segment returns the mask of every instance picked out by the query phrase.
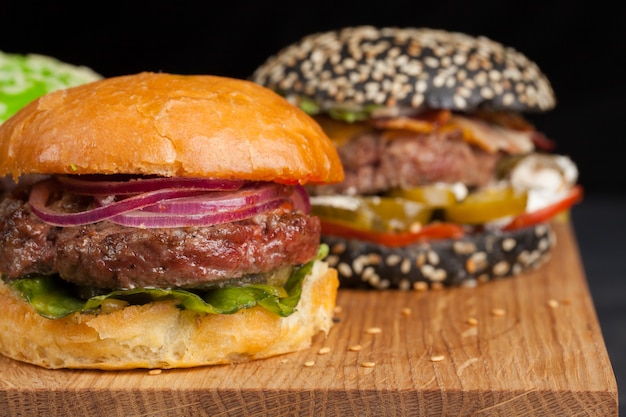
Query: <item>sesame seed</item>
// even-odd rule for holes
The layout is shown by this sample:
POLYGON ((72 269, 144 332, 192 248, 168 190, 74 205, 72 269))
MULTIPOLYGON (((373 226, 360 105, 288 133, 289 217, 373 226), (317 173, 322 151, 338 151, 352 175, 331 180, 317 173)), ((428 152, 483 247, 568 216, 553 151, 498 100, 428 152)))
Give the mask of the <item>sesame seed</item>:
POLYGON ((332 267, 336 267, 339 261, 339 257, 334 255, 328 255, 326 259, 327 263, 332 267))
POLYGON ((401 260, 401 258, 399 255, 395 254, 390 254, 386 259, 386 264, 389 266, 394 266, 399 264, 401 260))
POLYGON ((412 312, 411 308, 406 307, 401 310, 401 314, 406 317, 410 316, 412 313, 412 312))
POLYGON ((352 275, 352 271, 351 267, 347 264, 342 262, 337 265, 337 269, 339 273, 343 276, 349 279, 352 275))
POLYGON ((510 270, 510 266, 508 262, 504 261, 500 261, 493 266, 493 273, 498 276, 502 276, 506 275, 509 271, 510 270))
POLYGON ((515 247, 517 243, 515 239, 511 238, 505 238, 502 242, 502 247, 505 251, 509 251, 515 248, 515 247))
POLYGON ((377 275, 374 268, 370 266, 368 266, 363 270, 362 275, 362 279, 365 281, 370 281, 374 280, 377 275))
POLYGON ((376 365, 376 363, 371 361, 361 362, 361 367, 368 368, 374 368, 376 365))
POLYGON ((446 279, 447 275, 447 273, 445 269, 436 269, 430 278, 435 283, 440 283, 446 279))
POLYGON ((478 319, 474 317, 471 317, 467 319, 467 324, 469 324, 471 326, 476 326, 478 323, 478 319))
POLYGON ((405 275, 409 273, 411 268, 411 260, 407 258, 403 259, 401 264, 400 267, 400 272, 405 275))
POLYGON ((445 356, 443 355, 434 355, 430 357, 430 361, 433 362, 440 362, 444 360, 445 358, 445 356))
POLYGON ((426 278, 431 279, 432 279, 432 277, 435 273, 435 268, 431 265, 427 264, 425 265, 424 265, 420 268, 422 273, 426 278))
POLYGON ((364 331, 368 334, 380 334, 382 331, 383 330, 379 327, 371 327, 365 330, 367 331, 364 331))
POLYGON ((417 291, 424 291, 428 290, 428 285, 426 282, 422 281, 418 281, 413 284, 413 289, 417 291))
POLYGON ((500 308, 495 308, 491 310, 491 315, 501 317, 506 315, 506 311, 504 309, 500 308))
POLYGON ((151 375, 158 375, 162 373, 162 370, 160 369, 152 369, 148 371, 148 374, 151 375))
POLYGON ((440 257, 438 253, 432 250, 429 250, 427 253, 427 258, 429 263, 433 265, 438 265, 440 261, 440 257))
POLYGON ((559 304, 558 300, 554 299, 549 299, 547 303, 549 307, 553 308, 553 309, 558 307, 559 305, 559 304))
POLYGON ((476 247, 473 243, 465 241, 455 241, 453 244, 453 250, 455 254, 462 255, 467 255, 476 252, 477 248, 476 247))
POLYGON ((538 249, 541 251, 547 251, 550 247, 550 243, 549 239, 545 238, 541 238, 543 239, 540 239, 538 245, 538 249))
POLYGON ((362 345, 358 344, 356 345, 352 345, 347 349, 350 351, 356 352, 362 350, 362 345))
POLYGON ((328 354, 331 350, 331 348, 326 346, 327 347, 322 347, 318 352, 319 355, 323 355, 328 354))
POLYGON ((315 361, 311 360, 304 362, 303 366, 304 365, 306 367, 311 367, 315 365, 315 361))

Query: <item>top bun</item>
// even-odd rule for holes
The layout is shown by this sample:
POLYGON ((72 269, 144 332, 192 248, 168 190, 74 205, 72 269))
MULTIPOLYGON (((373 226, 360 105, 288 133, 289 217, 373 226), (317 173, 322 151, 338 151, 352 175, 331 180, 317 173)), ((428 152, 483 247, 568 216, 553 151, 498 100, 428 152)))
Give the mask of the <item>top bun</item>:
POLYGON ((465 34, 425 28, 377 28, 370 26, 360 26, 310 35, 284 49, 261 65, 252 76, 253 81, 277 91, 289 98, 297 99, 303 97, 312 99, 325 111, 338 107, 350 110, 359 110, 372 106, 443 109, 466 111, 483 108, 536 112, 549 110, 555 106, 555 97, 549 81, 534 62, 515 50, 483 37, 473 37, 465 34))
POLYGON ((337 182, 343 180, 343 170, 334 146, 316 122, 274 92, 248 81, 215 76, 154 73, 141 73, 106 79, 50 93, 32 102, 0 126, 0 175, 11 174, 15 179, 24 174, 128 174, 236 179, 280 182, 284 183, 337 182))

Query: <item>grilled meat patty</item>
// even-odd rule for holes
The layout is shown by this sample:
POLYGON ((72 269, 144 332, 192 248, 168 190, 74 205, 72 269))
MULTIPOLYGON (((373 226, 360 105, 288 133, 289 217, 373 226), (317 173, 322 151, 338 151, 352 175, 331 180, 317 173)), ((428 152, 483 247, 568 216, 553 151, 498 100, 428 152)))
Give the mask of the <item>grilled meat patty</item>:
POLYGON ((489 153, 469 144, 463 140, 461 130, 425 134, 408 132, 396 133, 392 139, 386 137, 384 131, 371 131, 358 134, 337 148, 344 167, 345 175, 344 183, 311 187, 310 192, 314 194, 340 194, 359 195, 376 194, 397 187, 408 188, 438 182, 452 183, 460 182, 470 186, 486 185, 493 177, 496 165, 502 157, 502 153, 489 153))
POLYGON ((30 211, 26 196, 14 195, 0 202, 0 268, 9 280, 32 274, 59 274, 65 280, 79 285, 107 289, 133 288, 137 287, 192 288, 222 284, 243 277, 254 282, 255 275, 268 273, 284 265, 295 265, 307 262, 317 254, 320 236, 320 226, 318 218, 282 209, 258 215, 243 221, 205 227, 150 229, 129 228, 105 221, 78 227, 56 227, 43 222, 30 211))

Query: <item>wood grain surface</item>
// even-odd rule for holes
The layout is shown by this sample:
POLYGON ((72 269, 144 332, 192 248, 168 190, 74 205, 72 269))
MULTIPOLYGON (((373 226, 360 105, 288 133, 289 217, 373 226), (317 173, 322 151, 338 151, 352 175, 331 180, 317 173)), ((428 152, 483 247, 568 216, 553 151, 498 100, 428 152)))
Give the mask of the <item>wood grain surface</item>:
POLYGON ((514 416, 618 416, 617 386, 584 274, 574 233, 569 224, 557 224, 558 244, 550 263, 528 274, 480 285, 476 288, 461 288, 422 292, 340 290, 336 324, 327 338, 320 334, 315 340, 311 349, 266 360, 234 365, 152 372, 145 370, 115 372, 107 371, 47 370, 0 357, 0 415, 15 416, 243 416, 309 415, 314 416, 514 416))

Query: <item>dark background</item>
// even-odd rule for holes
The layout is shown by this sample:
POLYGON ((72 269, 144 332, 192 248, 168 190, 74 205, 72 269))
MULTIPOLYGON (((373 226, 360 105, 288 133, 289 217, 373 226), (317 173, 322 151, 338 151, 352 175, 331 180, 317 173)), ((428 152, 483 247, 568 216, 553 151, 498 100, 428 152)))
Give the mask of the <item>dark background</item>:
MULTIPOLYGON (((622 150, 626 123, 626 89, 624 61, 626 50, 626 13, 622 4, 616 1, 415 1, 283 1, 279 2, 247 1, 172 1, 161 4, 154 2, 108 2, 84 4, 84 10, 62 5, 58 2, 38 6, 31 2, 11 2, 0 0, 0 50, 15 53, 37 53, 50 55, 67 62, 88 66, 107 77, 145 71, 159 71, 185 74, 200 73, 246 78, 272 53, 310 33, 354 25, 431 27, 487 36, 519 50, 538 63, 551 81, 558 100, 556 109, 545 114, 528 116, 536 126, 556 142, 558 152, 572 157, 580 168, 580 182, 586 190, 586 200, 573 210, 573 218, 587 276, 619 386, 626 385, 626 269, 622 261, 626 254, 626 159, 622 150)), ((622 411, 626 402, 626 397, 620 388, 622 411)))
POLYGON ((165 2, 95 2, 85 12, 56 2, 37 7, 31 2, 13 2, 1 5, 0 51, 25 53, 34 52, 51 55, 68 62, 89 66, 106 76, 122 75, 146 70, 179 73, 206 73, 246 78, 270 55, 307 34, 349 25, 370 24, 381 26, 420 26, 460 31, 476 35, 484 35, 520 50, 537 62, 550 79, 557 95, 558 104, 554 111, 530 119, 545 133, 557 142, 558 151, 569 155, 578 162, 581 173, 580 181, 589 193, 626 193, 626 175, 622 170, 625 160, 616 147, 621 141, 626 95, 623 62, 626 48, 626 13, 617 1, 460 1, 405 1, 395 0, 350 2, 340 1, 222 1, 192 2, 181 0, 165 2))

